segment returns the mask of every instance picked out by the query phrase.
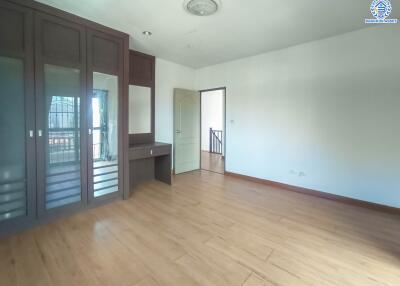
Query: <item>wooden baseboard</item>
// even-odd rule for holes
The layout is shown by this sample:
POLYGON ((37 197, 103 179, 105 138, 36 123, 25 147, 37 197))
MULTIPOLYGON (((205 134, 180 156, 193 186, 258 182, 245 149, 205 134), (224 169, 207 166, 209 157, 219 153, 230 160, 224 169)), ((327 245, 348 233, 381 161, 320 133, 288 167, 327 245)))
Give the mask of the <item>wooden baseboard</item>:
POLYGON ((396 215, 400 215, 400 208, 397 208, 388 206, 355 199, 337 195, 326 193, 319 191, 314 190, 281 183, 258 178, 235 173, 229 172, 225 172, 225 175, 238 178, 257 183, 263 184, 269 186, 299 193, 316 197, 330 200, 346 204, 360 207, 396 215))

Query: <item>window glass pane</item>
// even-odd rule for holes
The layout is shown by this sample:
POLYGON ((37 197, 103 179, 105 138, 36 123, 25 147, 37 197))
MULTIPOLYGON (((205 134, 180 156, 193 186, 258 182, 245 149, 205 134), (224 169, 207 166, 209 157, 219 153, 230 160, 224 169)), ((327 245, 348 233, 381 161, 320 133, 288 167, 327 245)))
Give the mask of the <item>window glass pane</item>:
POLYGON ((45 79, 45 94, 47 117, 46 140, 46 173, 47 177, 46 192, 46 208, 50 209, 81 201, 80 149, 80 96, 81 92, 80 81, 80 70, 50 65, 45 65, 44 69, 45 79))
POLYGON ((0 148, 1 152, 0 167, 0 222, 12 218, 26 215, 26 170, 25 165, 26 161, 25 144, 25 126, 24 77, 24 72, 23 61, 19 59, 0 57, 0 97, 1 101, 0 108, 0 148))
POLYGON ((101 159, 101 151, 102 153, 101 146, 102 148, 101 139, 101 131, 97 129, 96 131, 96 128, 93 132, 93 159, 96 161, 101 159))
MULTIPOLYGON (((93 128, 100 128, 100 110, 99 101, 99 97, 93 97, 92 101, 93 115, 93 128)), ((101 91, 96 91, 94 92, 98 93, 101 91)), ((97 94, 96 96, 98 96, 97 94)))
POLYGON ((116 76, 100 73, 93 73, 93 80, 92 114, 93 120, 93 149, 94 187, 94 197, 106 195, 118 191, 118 77, 116 76))

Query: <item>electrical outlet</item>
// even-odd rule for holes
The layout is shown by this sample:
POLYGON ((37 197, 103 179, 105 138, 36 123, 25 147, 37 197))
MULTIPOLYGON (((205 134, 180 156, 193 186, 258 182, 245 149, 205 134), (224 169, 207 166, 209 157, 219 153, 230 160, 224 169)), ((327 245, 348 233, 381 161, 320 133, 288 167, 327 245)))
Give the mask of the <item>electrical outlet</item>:
POLYGON ((306 175, 307 174, 303 171, 299 171, 294 169, 291 169, 290 172, 291 175, 294 175, 300 177, 305 177, 306 175))

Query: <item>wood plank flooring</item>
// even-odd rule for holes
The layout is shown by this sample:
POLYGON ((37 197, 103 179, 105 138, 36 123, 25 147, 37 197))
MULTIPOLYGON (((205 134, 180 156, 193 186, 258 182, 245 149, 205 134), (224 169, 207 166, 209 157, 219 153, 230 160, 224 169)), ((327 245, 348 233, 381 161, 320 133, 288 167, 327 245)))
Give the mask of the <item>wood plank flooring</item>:
POLYGON ((224 159, 222 155, 212 153, 205 151, 201 151, 201 168, 202 170, 206 170, 222 174, 224 174, 224 159))
POLYGON ((243 180, 205 171, 197 171, 176 176, 172 187, 155 181, 140 185, 129 200, 117 202, 39 227, 5 239, 0 240, 0 285, 9 286, 15 285, 44 286, 82 285, 157 286, 224 285, 231 286, 302 286, 307 285, 330 286, 357 286, 400 285, 400 217, 350 206, 326 200, 272 188, 243 180))

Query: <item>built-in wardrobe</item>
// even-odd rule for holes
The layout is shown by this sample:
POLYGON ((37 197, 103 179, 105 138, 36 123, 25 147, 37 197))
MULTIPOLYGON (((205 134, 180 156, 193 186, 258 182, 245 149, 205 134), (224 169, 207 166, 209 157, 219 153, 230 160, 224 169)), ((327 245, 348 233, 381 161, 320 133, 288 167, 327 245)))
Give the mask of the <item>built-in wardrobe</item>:
POLYGON ((32 1, 0 0, 0 196, 0 235, 31 226, 50 219, 123 197, 129 195, 127 172, 128 159, 126 155, 128 146, 127 115, 127 100, 129 73, 128 35, 32 1))

